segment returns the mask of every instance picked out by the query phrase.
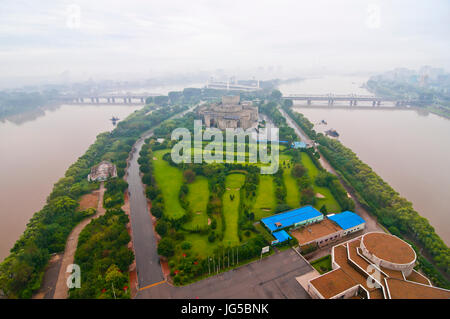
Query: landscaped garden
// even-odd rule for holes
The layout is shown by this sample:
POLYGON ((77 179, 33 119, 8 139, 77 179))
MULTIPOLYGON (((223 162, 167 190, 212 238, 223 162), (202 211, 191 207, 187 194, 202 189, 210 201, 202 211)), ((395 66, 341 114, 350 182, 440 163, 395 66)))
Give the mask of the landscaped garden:
MULTIPOLYGON (((311 205, 326 212, 340 212, 341 207, 331 191, 323 181, 322 171, 312 153, 283 146, 279 148, 279 170, 273 175, 264 175, 260 173, 262 163, 174 163, 170 155, 171 149, 175 142, 170 140, 170 131, 163 123, 160 130, 155 132, 155 136, 147 140, 141 152, 139 161, 148 198, 152 201, 152 214, 159 219, 155 229, 162 238, 158 245, 158 253, 167 258, 171 272, 171 278, 175 284, 186 284, 211 273, 211 260, 218 267, 217 271, 223 271, 236 264, 231 258, 236 258, 240 263, 258 257, 263 246, 269 245, 272 240, 271 236, 258 221, 262 218, 276 213, 306 205, 311 205), (157 142, 157 138, 164 138, 162 143, 157 142)), ((191 114, 183 118, 169 122, 171 127, 192 127, 195 117, 191 114)), ((191 147, 191 156, 202 151, 191 147)), ((244 154, 248 156, 249 145, 247 141, 244 154)), ((226 156, 226 148, 221 152, 226 156)), ((235 156, 239 153, 233 150, 235 156)))
POLYGON ((332 270, 331 259, 331 255, 327 255, 327 256, 322 257, 310 263, 320 274, 323 274, 332 270))

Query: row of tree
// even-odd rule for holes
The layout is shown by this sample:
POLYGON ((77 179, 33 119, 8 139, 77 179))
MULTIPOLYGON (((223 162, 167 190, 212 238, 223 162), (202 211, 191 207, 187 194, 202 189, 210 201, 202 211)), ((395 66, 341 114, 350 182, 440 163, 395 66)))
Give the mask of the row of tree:
POLYGON ((24 233, 17 241, 11 250, 10 254, 0 265, 0 293, 11 298, 30 298, 33 292, 40 288, 43 275, 51 254, 63 251, 69 233, 77 223, 93 212, 81 212, 77 210, 78 200, 82 195, 90 192, 98 187, 98 183, 88 183, 86 178, 90 171, 91 167, 103 160, 109 160, 118 166, 118 173, 119 177, 123 176, 127 158, 132 146, 142 133, 169 117, 185 108, 176 106, 150 112, 155 106, 149 105, 132 114, 118 125, 111 133, 107 132, 99 134, 94 144, 89 147, 85 154, 69 167, 64 176, 54 186, 45 206, 31 218, 24 233))
MULTIPOLYGON (((450 274, 450 250, 426 219, 418 214, 413 208, 411 203, 401 196, 366 164, 359 159, 356 154, 336 140, 327 137, 320 133, 316 133, 313 129, 313 124, 301 114, 295 113, 287 107, 287 112, 309 137, 319 143, 320 152, 353 189, 357 192, 361 202, 369 211, 377 217, 379 222, 388 228, 390 232, 400 237, 412 240, 424 248, 431 257, 435 265, 450 274)), ((435 284, 442 287, 450 287, 449 282, 427 263, 427 267, 422 268, 435 284)), ((319 183, 326 182, 327 176, 321 176, 319 183)))

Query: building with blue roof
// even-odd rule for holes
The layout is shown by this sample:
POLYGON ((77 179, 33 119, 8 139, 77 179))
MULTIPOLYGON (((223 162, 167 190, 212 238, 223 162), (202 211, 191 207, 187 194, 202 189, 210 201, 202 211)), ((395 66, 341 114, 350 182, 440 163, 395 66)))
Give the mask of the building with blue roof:
POLYGON ((330 215, 326 217, 331 220, 344 230, 343 235, 346 235, 353 232, 363 229, 365 226, 365 221, 358 215, 357 214, 350 211, 345 211, 338 214, 330 215))
POLYGON ((276 240, 272 241, 272 245, 284 242, 285 241, 292 239, 292 237, 284 230, 280 230, 282 231, 273 232, 272 235, 276 238, 274 239, 276 240))
POLYGON ((307 144, 305 142, 301 141, 298 142, 298 141, 294 142, 293 142, 292 146, 294 149, 305 148, 307 147, 307 144))
POLYGON ((261 221, 266 228, 272 233, 280 230, 299 227, 300 226, 314 223, 323 220, 323 214, 313 207, 309 205, 303 207, 291 210, 268 217, 261 219, 261 221))

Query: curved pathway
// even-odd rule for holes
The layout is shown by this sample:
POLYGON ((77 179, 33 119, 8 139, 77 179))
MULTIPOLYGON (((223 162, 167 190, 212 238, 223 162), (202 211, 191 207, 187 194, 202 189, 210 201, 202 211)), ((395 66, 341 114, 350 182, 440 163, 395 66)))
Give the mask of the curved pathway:
MULTIPOLYGON (((74 256, 77 248, 79 235, 86 225, 89 224, 92 219, 104 215, 106 211, 103 206, 103 198, 105 190, 103 181, 100 185, 98 203, 97 209, 95 214, 83 220, 78 224, 75 227, 70 234, 68 239, 66 245, 62 259, 54 294, 53 299, 66 299, 68 296, 67 278, 71 275, 66 272, 68 266, 74 263, 74 256)), ((81 281, 82 286, 84 281, 81 281)))

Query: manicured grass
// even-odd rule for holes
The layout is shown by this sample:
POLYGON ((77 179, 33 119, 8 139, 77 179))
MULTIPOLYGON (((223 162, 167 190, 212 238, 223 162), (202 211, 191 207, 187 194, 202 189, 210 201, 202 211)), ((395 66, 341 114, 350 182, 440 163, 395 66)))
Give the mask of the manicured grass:
POLYGON ((209 256, 213 255, 214 249, 216 249, 218 244, 217 238, 215 242, 211 243, 208 240, 207 236, 201 234, 195 233, 185 233, 185 241, 190 242, 192 246, 191 247, 190 252, 194 254, 194 255, 198 254, 201 258, 205 258, 209 256))
POLYGON ((235 244, 239 243, 238 230, 238 221, 239 213, 238 211, 240 198, 240 194, 239 190, 245 182, 245 175, 241 174, 229 174, 226 179, 226 190, 223 196, 223 210, 225 222, 225 231, 223 241, 225 245, 235 244), (230 199, 230 195, 235 195, 233 200, 230 199))
POLYGON ((323 274, 332 270, 331 259, 331 255, 328 255, 311 262, 311 264, 320 274, 323 274))
POLYGON ((154 171, 155 179, 163 194, 165 207, 165 213, 167 217, 177 219, 183 216, 185 212, 181 206, 179 200, 179 192, 183 179, 182 171, 172 166, 162 158, 164 154, 171 150, 159 150, 153 153, 156 160, 153 160, 154 171))
POLYGON ((206 212, 209 198, 209 190, 208 181, 205 177, 201 176, 197 176, 194 182, 188 185, 189 191, 187 196, 187 200, 190 208, 192 212, 192 220, 185 224, 186 229, 193 229, 205 227, 208 225, 208 216, 206 212))
POLYGON ((273 180, 273 175, 260 175, 259 178, 259 186, 258 184, 256 199, 252 211, 255 215, 255 220, 258 220, 264 217, 272 215, 276 205, 275 190, 275 186, 273 180))
POLYGON ((317 198, 316 201, 315 208, 319 209, 325 204, 327 208, 328 213, 337 213, 341 212, 341 208, 329 189, 326 187, 321 187, 317 186, 314 182, 317 175, 318 175, 319 171, 312 161, 308 154, 301 152, 301 158, 302 164, 307 168, 309 176, 313 182, 313 187, 315 192, 321 194, 326 197, 322 199, 317 198))
POLYGON ((286 203, 293 208, 299 207, 300 203, 300 197, 299 188, 296 179, 292 176, 291 172, 292 168, 291 156, 286 155, 281 153, 280 158, 280 165, 283 169, 283 177, 287 192, 286 197, 286 203), (283 167, 283 162, 285 162, 287 166, 283 167), (290 167, 288 167, 288 163, 291 163, 290 167))

